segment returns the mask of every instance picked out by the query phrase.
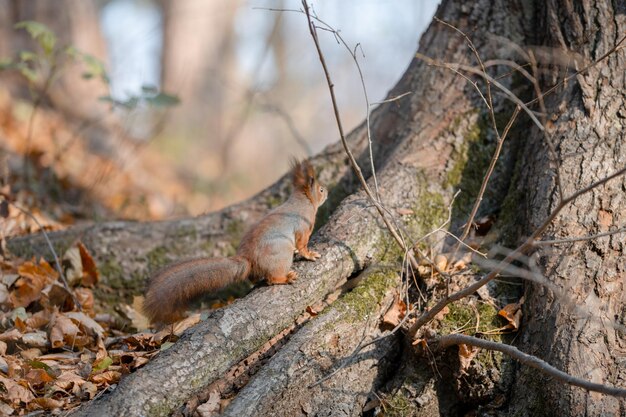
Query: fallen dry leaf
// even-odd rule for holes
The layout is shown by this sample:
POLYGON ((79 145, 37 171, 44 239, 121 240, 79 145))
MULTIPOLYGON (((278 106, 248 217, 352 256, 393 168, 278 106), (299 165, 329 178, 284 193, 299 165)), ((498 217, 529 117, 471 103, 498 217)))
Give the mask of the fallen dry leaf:
POLYGON ((97 270, 95 262, 93 258, 89 253, 86 248, 83 244, 79 242, 78 247, 80 253, 80 257, 82 265, 82 276, 81 285, 91 287, 97 284, 99 280, 99 273, 97 270))
POLYGON ((50 322, 50 331, 49 336, 50 342, 53 348, 59 348, 64 346, 75 347, 81 347, 89 344, 92 339, 81 332, 80 328, 75 324, 73 320, 60 313, 56 312, 53 316, 50 322))
POLYGON ((96 385, 89 381, 84 382, 81 386, 80 384, 81 392, 80 390, 81 398, 86 399, 92 399, 94 398, 96 394, 98 389, 96 385))
POLYGON ((512 303, 507 305, 501 309, 498 313, 498 315, 506 319, 508 323, 507 322, 506 328, 515 330, 519 329, 521 323, 522 315, 522 311, 521 307, 523 303, 524 299, 523 298, 517 303, 512 303))
POLYGON ((87 381, 72 371, 65 371, 60 374, 60 376, 55 380, 54 385, 63 390, 68 391, 72 389, 76 385, 80 386, 87 381))
POLYGON ((106 371, 99 374, 92 375, 91 381, 99 385, 110 385, 118 382, 121 376, 121 373, 116 371, 106 371))
POLYGON ((78 287, 74 289, 74 294, 81 306, 82 310, 91 316, 93 316, 94 302, 94 298, 93 291, 87 288, 78 287))
POLYGON ((445 255, 438 254, 440 255, 435 256, 434 261, 436 267, 441 271, 445 271, 448 264, 448 260, 445 255))
POLYGON ((92 318, 81 312, 68 312, 63 315, 70 318, 73 321, 80 326, 84 333, 89 334, 93 337, 98 337, 102 338, 104 333, 104 329, 94 320, 92 318))
POLYGON ((47 397, 39 397, 41 398, 36 398, 31 402, 31 406, 32 405, 36 404, 37 407, 29 407, 30 409, 41 408, 47 410, 52 410, 61 408, 65 405, 65 401, 51 398, 47 397))
POLYGON ((406 313, 406 303, 402 300, 401 300, 397 294, 393 303, 384 315, 383 318, 383 323, 390 325, 394 327, 398 325, 404 317, 406 313))
POLYGON ((210 417, 218 415, 220 411, 221 397, 218 391, 214 391, 209 394, 209 399, 204 403, 198 406, 196 410, 201 417, 210 417))
POLYGON ((31 316, 25 320, 26 325, 32 329, 38 329, 42 328, 48 324, 51 318, 51 314, 49 310, 42 310, 35 313, 31 316))
POLYGON ((24 379, 34 386, 41 386, 47 382, 51 382, 55 379, 49 375, 44 369, 31 369, 24 377, 24 379))
POLYGON ((19 407, 23 404, 28 404, 34 399, 34 395, 28 389, 14 381, 13 380, 0 375, 0 384, 4 385, 4 390, 0 390, 0 398, 11 403, 15 407, 13 408, 19 407))
POLYGON ((53 282, 45 287, 42 291, 41 294, 40 304, 47 310, 52 310, 54 306, 58 307, 60 311, 68 311, 74 309, 74 302, 71 293, 59 282, 53 282))
POLYGON ((3 332, 5 333, 0 334, 0 341, 7 342, 14 342, 18 340, 22 337, 22 333, 18 330, 14 328, 13 329, 3 332))
POLYGON ((24 344, 31 347, 36 348, 45 348, 48 342, 48 337, 45 331, 36 330, 36 331, 23 334, 21 339, 24 344))
POLYGON ((26 262, 18 267, 18 272, 20 277, 14 284, 15 289, 11 293, 9 298, 14 307, 26 307, 32 302, 39 299, 41 292, 45 286, 55 281, 58 276, 57 272, 43 259, 37 264, 30 262, 26 262))
POLYGON ((143 309, 144 297, 142 296, 134 296, 133 299, 132 308, 133 310, 130 318, 134 327, 139 331, 145 330, 150 327, 150 322, 148 318, 142 313, 143 309))
POLYGON ((65 276, 67 281, 69 285, 73 286, 77 285, 81 282, 83 274, 81 257, 78 247, 72 246, 63 254, 62 259, 65 271, 65 276))

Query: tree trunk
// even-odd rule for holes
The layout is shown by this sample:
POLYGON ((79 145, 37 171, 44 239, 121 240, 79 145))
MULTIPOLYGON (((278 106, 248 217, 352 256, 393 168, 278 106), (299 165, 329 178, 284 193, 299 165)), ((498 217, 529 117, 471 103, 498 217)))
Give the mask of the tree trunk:
MULTIPOLYGON (((530 285, 524 311, 525 322, 518 343, 523 351, 536 355, 570 374, 595 382, 624 387, 626 383, 626 334, 623 327, 626 319, 626 241, 622 234, 544 248, 538 252, 541 269, 549 281, 570 298, 559 297, 537 284, 530 285)), ((553 139, 560 164, 558 168, 565 197, 626 166, 626 51, 622 49, 568 83, 547 99, 546 104, 551 123, 549 133, 553 139)), ((623 3, 607 1, 553 1, 537 4, 534 42, 567 53, 572 58, 578 53, 589 64, 612 49, 626 34, 626 10, 623 3)), ((533 415, 603 416, 626 415, 626 401, 568 386, 539 374, 535 370, 523 367, 519 369, 510 404, 510 416, 521 410, 533 415)), ((546 240, 591 235, 624 226, 626 215, 626 180, 622 176, 585 195, 570 205, 559 215, 546 235, 546 240)), ((519 204, 519 217, 527 234, 541 222, 558 201, 555 189, 555 164, 551 163, 545 143, 538 129, 533 129, 524 146, 519 180, 516 185, 521 192, 508 196, 519 204)), ((543 86, 550 86, 564 77, 552 71, 544 75, 543 86)))
MULTIPOLYGON (((399 266, 401 255, 375 212, 348 172, 341 148, 332 145, 313 161, 332 194, 313 242, 323 257, 315 263, 298 263, 300 278, 294 285, 260 288, 228 307, 215 312, 142 369, 122 379, 116 390, 79 410, 80 415, 167 415, 295 321, 300 313, 364 268, 379 264, 399 266)), ((470 83, 450 70, 430 67, 416 58, 388 97, 412 92, 404 98, 380 106, 371 118, 377 177, 382 199, 411 242, 444 222, 455 189, 462 189, 453 209, 452 232, 465 222, 491 157, 495 139, 483 98, 470 83)), ((530 285, 524 308, 524 323, 515 344, 568 372, 593 381, 625 386, 625 336, 612 323, 626 320, 624 236, 614 235, 540 252, 542 270, 551 283, 563 289, 572 300, 561 299, 540 286, 530 285), (578 319, 573 304, 589 311, 592 315, 578 319)), ((540 62, 542 92, 562 79, 567 60, 581 67, 608 52, 625 33, 624 7, 605 1, 478 1, 443 0, 436 15, 470 35, 482 59, 521 59, 509 42, 531 49, 540 62)), ((286 192, 285 178, 247 202, 199 218, 157 223, 109 223, 51 234, 59 250, 79 237, 95 255, 106 282, 135 294, 150 270, 183 256, 228 254, 243 230, 286 192)), ((558 155, 560 176, 565 196, 624 166, 625 75, 626 55, 622 49, 586 72, 572 79, 546 98, 548 129, 558 155)), ((508 242, 533 230, 559 201, 544 135, 524 116, 510 135, 479 213, 498 213, 498 229, 508 232, 508 242)), ((236 398, 229 413, 245 412, 263 397, 262 415, 272 415, 275 405, 294 398, 293 414, 329 411, 313 400, 297 409, 303 398, 325 398, 335 390, 333 384, 308 387, 321 374, 312 359, 319 350, 305 348, 329 319, 322 315, 300 330, 236 398), (294 362, 301 353, 310 376, 294 375, 294 362), (261 381, 270 377, 267 390, 261 381)), ((509 390, 509 400, 493 409, 501 415, 624 415, 624 401, 588 393, 544 378, 534 370, 519 368, 502 389, 509 390)), ((622 225, 625 214, 625 181, 621 177, 577 200, 558 216, 547 236, 559 237, 592 234, 622 225)), ((462 36, 443 24, 433 23, 421 39, 419 52, 434 59, 477 66, 477 62, 462 36)), ((457 402, 448 395, 436 399, 430 373, 419 385, 425 393, 407 415, 422 415, 435 409, 447 416, 482 405, 474 401, 455 408, 441 401, 457 402)), ((501 65, 490 67, 489 74, 521 97, 534 98, 533 86, 519 76, 510 77, 511 68, 501 65)), ((10 240, 9 249, 20 254, 47 253, 40 236, 10 240)), ((363 125, 350 135, 349 142, 358 155, 362 167, 369 167, 366 134, 363 125)), ((501 132, 512 111, 511 103, 493 86, 496 121, 501 132)), ((372 391, 383 382, 365 371, 353 386, 372 391)), ((346 409, 345 415, 357 414, 366 397, 353 393, 355 408, 346 409)), ((392 346, 374 355, 376 364, 388 360, 392 346)), ((354 325, 374 334, 368 322, 354 325)), ((486 403, 496 395, 492 391, 482 397, 486 403)), ((371 312, 376 318, 381 310, 379 304, 371 312)), ((446 372, 442 385, 451 385, 446 372)), ((336 351, 343 357, 349 349, 336 351)), ((424 376, 424 363, 417 367, 424 376)), ((378 299, 388 297, 384 289, 378 299)))

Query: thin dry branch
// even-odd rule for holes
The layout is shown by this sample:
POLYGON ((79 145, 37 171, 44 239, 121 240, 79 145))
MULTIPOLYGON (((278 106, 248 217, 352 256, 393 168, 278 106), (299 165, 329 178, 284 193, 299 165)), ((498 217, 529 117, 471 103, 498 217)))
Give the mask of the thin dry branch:
POLYGON ((437 341, 439 347, 444 349, 453 345, 463 344, 501 352, 506 354, 512 358, 527 366, 537 369, 547 375, 565 383, 583 388, 587 390, 601 393, 617 397, 626 398, 626 389, 618 387, 614 387, 591 382, 568 374, 556 368, 539 358, 522 352, 513 346, 486 340, 471 336, 460 334, 451 334, 440 337, 437 341))
POLYGON ((596 238, 608 236, 624 232, 626 232, 626 226, 610 231, 600 233, 592 235, 575 237, 559 239, 551 240, 543 240, 534 242, 533 246, 543 246, 547 245, 560 244, 591 240, 596 238))
MULTIPOLYGON (((386 210, 378 199, 376 199, 367 183, 357 162, 347 143, 334 91, 334 85, 331 79, 324 56, 321 50, 317 33, 317 28, 313 23, 308 4, 306 0, 302 0, 303 7, 306 15, 310 33, 316 48, 321 65, 327 82, 337 126, 339 131, 340 139, 348 158, 353 171, 359 180, 365 193, 380 215, 387 228, 394 239, 405 252, 407 252, 407 248, 402 238, 395 227, 387 216, 386 210)), ((409 260, 414 268, 417 269, 418 264, 413 255, 409 253, 409 260)))
MULTIPOLYGON (((462 242, 468 236, 481 203, 489 181, 497 163, 504 142, 520 111, 520 107, 518 105, 515 109, 504 130, 502 136, 498 136, 495 150, 486 173, 483 179, 480 190, 462 234, 458 241, 462 242)), ((493 114, 493 109, 489 112, 493 114)))

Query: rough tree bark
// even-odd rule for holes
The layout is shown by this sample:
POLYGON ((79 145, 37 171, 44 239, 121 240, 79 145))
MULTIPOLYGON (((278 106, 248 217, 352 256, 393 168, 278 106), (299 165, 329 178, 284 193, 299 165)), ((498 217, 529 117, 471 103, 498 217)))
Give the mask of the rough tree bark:
MULTIPOLYGON (((569 300, 560 299, 540 285, 530 285, 525 308, 525 323, 518 344, 525 352, 535 354, 568 373, 593 381, 622 387, 626 386, 626 334, 623 327, 626 319, 626 240, 623 234, 545 248, 538 252, 541 268, 548 280, 570 296, 569 300), (574 309, 581 306, 583 313, 574 309)), ((549 131, 557 148, 563 192, 566 196, 626 166, 626 51, 622 49, 575 79, 545 101, 550 118, 549 131)), ((599 1, 569 1, 553 0, 537 7, 528 42, 578 54, 587 63, 593 62, 612 49, 626 34, 626 7, 623 2, 599 1)), ((533 415, 541 415, 596 416, 626 415, 626 401, 566 386, 526 368, 520 368, 510 404, 510 416, 521 410, 533 415)), ((626 181, 622 176, 584 196, 566 208, 554 222, 546 238, 558 239, 596 234, 623 226, 626 218, 626 181)), ((542 221, 557 201, 555 190, 555 165, 551 163, 541 133, 534 128, 522 150, 523 159, 519 162, 520 178, 516 185, 520 194, 508 196, 519 204, 519 218, 526 234, 542 221)), ((554 69, 544 74, 543 85, 548 87, 564 77, 554 69)))
MULTIPOLYGON (((259 288, 232 306, 216 311, 143 369, 123 379, 115 390, 77 412, 82 415, 167 415, 285 328, 307 307, 315 303, 351 276, 374 264, 393 264, 401 257, 373 209, 351 179, 341 149, 333 145, 314 160, 335 199, 329 203, 328 220, 314 239, 316 249, 324 256, 316 263, 298 263, 299 281, 291 286, 259 288)), ((464 79, 447 70, 432 68, 415 59, 389 97, 412 91, 410 96, 381 106, 373 116, 374 152, 382 198, 392 213, 413 211, 399 219, 414 239, 442 221, 455 189, 463 191, 455 206, 453 225, 465 221, 495 140, 482 99, 464 79)), ((550 282, 566 290, 573 300, 559 299, 540 286, 528 286, 524 324, 516 343, 522 348, 577 376, 624 387, 626 338, 611 323, 626 321, 624 238, 617 235, 540 252, 542 270, 550 282), (572 302, 588 310, 592 316, 580 319, 572 312, 572 302)), ((612 48, 626 32, 625 9, 620 2, 580 0, 520 1, 444 0, 436 15, 471 35, 483 59, 509 58, 520 60, 505 38, 524 48, 532 44, 542 67, 541 87, 544 91, 561 80, 565 74, 562 57, 569 57, 579 68, 585 65, 574 53, 591 62, 612 48)), ((285 193, 285 179, 250 200, 214 214, 192 219, 155 223, 109 223, 53 234, 54 243, 61 249, 80 237, 95 255, 108 285, 136 293, 148 271, 176 258, 204 254, 228 254, 243 229, 285 193)), ((546 99, 549 132, 560 160, 560 176, 565 196, 625 166, 625 50, 620 50, 592 69, 566 83, 546 99)), ((499 229, 509 231, 508 241, 533 229, 556 203, 555 178, 543 134, 525 117, 519 123, 489 189, 483 211, 499 213, 499 229)), ((319 369, 308 356, 330 351, 314 343, 329 334, 322 315, 300 330, 241 393, 227 413, 246 410, 260 398, 265 398, 263 414, 275 413, 272 402, 315 396, 332 402, 335 385, 299 386, 308 384, 319 369), (289 362, 291 353, 305 354, 305 376, 292 374, 300 366, 289 362), (263 389, 262 376, 276 393, 263 389)), ((508 401, 497 407, 499 415, 618 415, 626 409, 624 401, 592 394, 544 378, 535 371, 519 367, 511 384, 508 401)), ((554 223, 551 236, 580 236, 622 225, 626 184, 622 177, 585 196, 562 213, 554 223)), ((477 64, 462 37, 444 25, 433 23, 421 39, 419 53, 442 61, 477 64)), ((531 98, 534 90, 526 80, 508 75, 510 68, 496 65, 488 71, 520 96, 531 98)), ((10 240, 9 249, 20 254, 47 253, 40 236, 10 240)), ((418 405, 415 416, 438 409, 442 414, 460 412, 436 397, 431 380, 428 398, 418 405)), ((367 167, 366 131, 360 126, 348 140, 360 156, 361 165, 367 167)), ((495 94, 497 121, 508 120, 512 106, 502 95, 495 94)), ((328 411, 324 401, 311 401, 296 412, 312 414, 328 411)), ((380 365, 398 346, 390 342, 373 356, 380 365)), ((384 377, 367 374, 361 386, 378 387, 384 377)), ((390 297, 387 286, 373 290, 380 301, 390 297)), ((376 334, 376 326, 359 323, 367 335, 376 334)), ((380 375, 388 372, 389 363, 382 365, 380 375)), ((356 406, 346 415, 358 414, 356 406)), ((371 309, 378 314, 380 303, 371 309)))

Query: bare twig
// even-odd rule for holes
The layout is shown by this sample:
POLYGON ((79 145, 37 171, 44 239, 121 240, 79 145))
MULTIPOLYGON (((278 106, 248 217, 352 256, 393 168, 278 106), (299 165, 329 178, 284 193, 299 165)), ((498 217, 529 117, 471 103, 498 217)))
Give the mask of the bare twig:
POLYGON ((537 241, 532 244, 535 246, 543 246, 548 245, 568 243, 591 240, 596 238, 608 236, 624 232, 626 232, 626 226, 614 230, 596 234, 587 236, 575 237, 559 239, 551 240, 545 240, 537 241))
POLYGON ((557 89, 562 85, 593 67, 611 55, 619 50, 624 48, 626 45, 622 45, 626 40, 626 34, 615 44, 616 45, 600 57, 591 63, 567 77, 566 77, 558 83, 549 89, 544 92, 540 96, 525 103, 526 105, 530 105, 541 100, 553 92, 557 89))
MULTIPOLYGON (((498 136, 496 147, 486 174, 483 179, 478 196, 477 196, 468 220, 459 241, 464 241, 467 237, 470 231, 486 190, 487 185, 495 168, 495 166, 499 158, 502 147, 505 140, 520 111, 520 107, 518 105, 515 109, 504 130, 502 136, 498 136)), ((493 111, 489 112, 493 114, 493 111)))
POLYGON ((587 390, 601 393, 617 397, 626 398, 626 389, 618 387, 613 387, 588 381, 568 374, 556 368, 539 358, 522 352, 513 346, 486 340, 471 336, 460 334, 451 334, 443 336, 438 339, 438 344, 440 348, 446 348, 455 345, 464 344, 501 352, 506 354, 512 358, 527 366, 537 369, 547 375, 565 383, 583 388, 587 390))
POLYGON ((408 91, 406 92, 401 94, 390 98, 385 100, 380 101, 371 103, 370 106, 378 105, 382 104, 389 103, 397 101, 406 96, 412 94, 412 91, 408 91))
MULTIPOLYGON (((334 85, 330 77, 326 62, 319 43, 316 27, 313 23, 309 7, 306 0, 302 1, 306 16, 310 33, 315 45, 324 73, 328 86, 337 126, 338 128, 341 142, 347 155, 353 171, 359 180, 365 193, 377 210, 390 233, 403 250, 407 253, 407 247, 399 233, 386 214, 386 210, 378 199, 375 198, 354 156, 347 143, 342 124, 334 91, 334 85)), ((413 267, 417 269, 417 262, 411 253, 409 253, 409 259, 413 267)))

